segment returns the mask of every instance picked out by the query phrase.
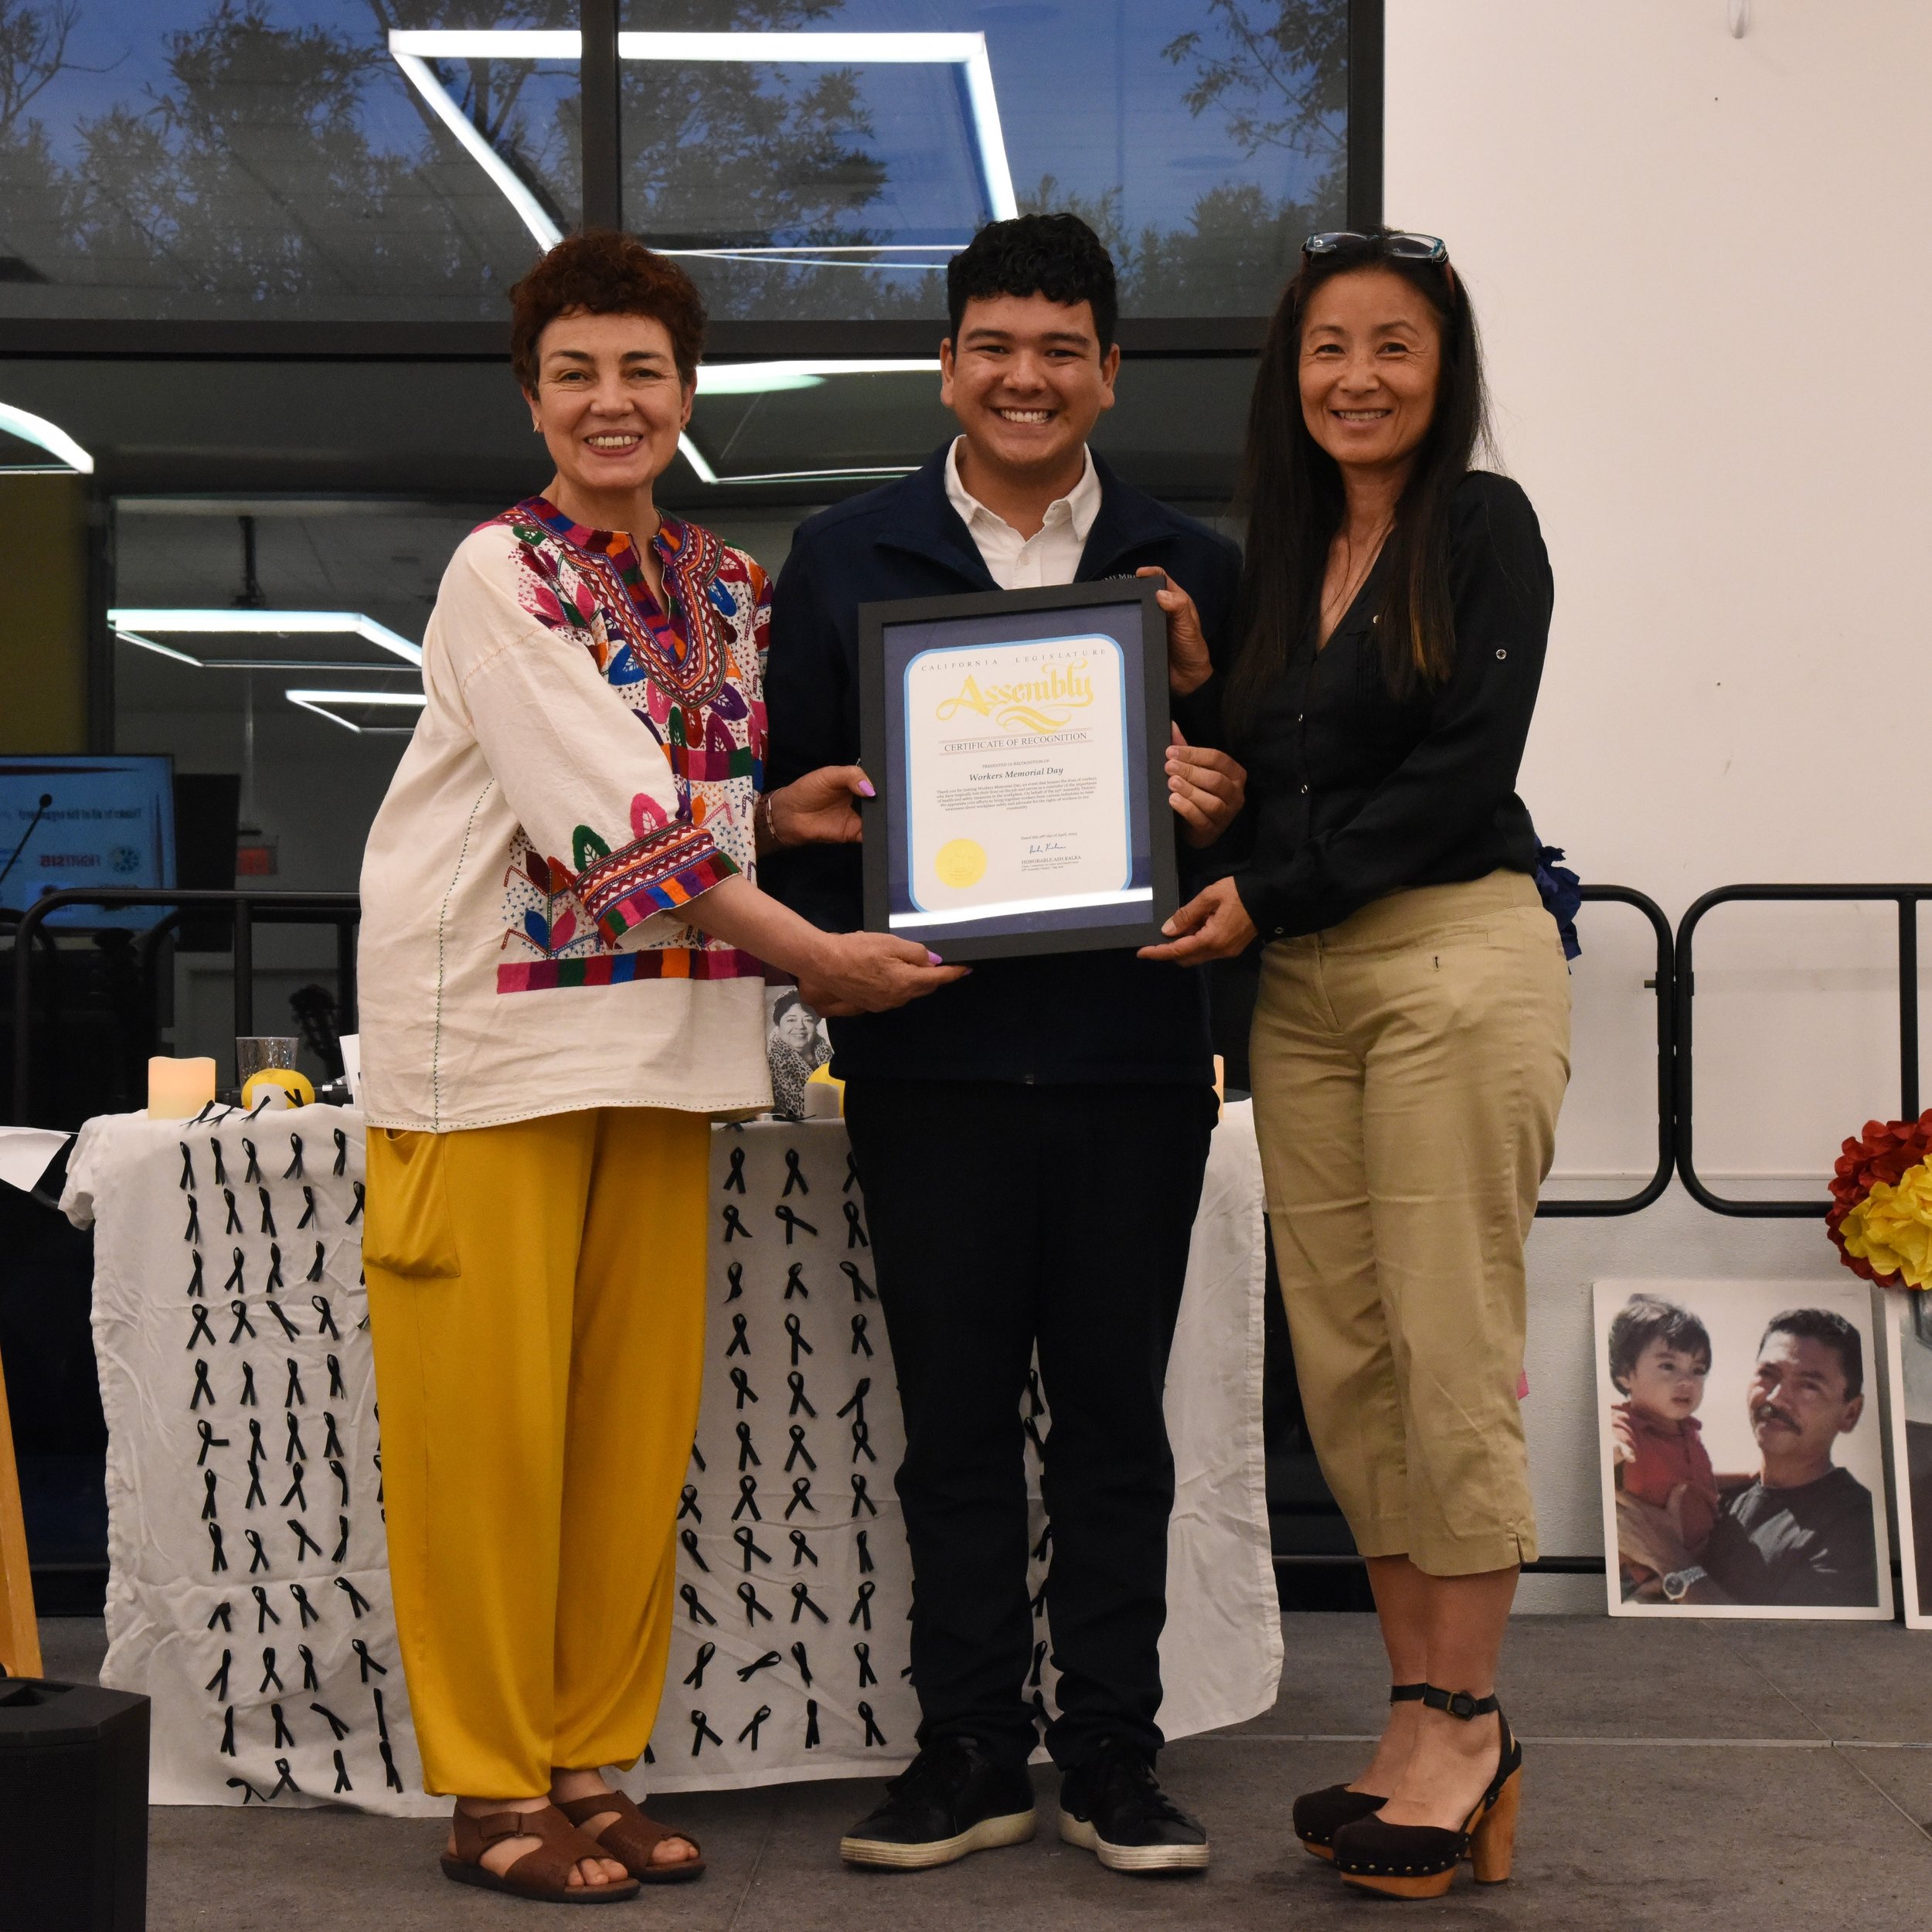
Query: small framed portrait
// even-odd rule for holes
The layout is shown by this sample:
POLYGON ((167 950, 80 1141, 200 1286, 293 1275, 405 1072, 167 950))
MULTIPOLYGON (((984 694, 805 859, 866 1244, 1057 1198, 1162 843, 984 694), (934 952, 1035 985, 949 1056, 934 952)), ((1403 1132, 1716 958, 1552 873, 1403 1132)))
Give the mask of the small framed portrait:
POLYGON ((815 1071, 830 1061, 832 1051, 827 1026, 822 1017, 804 1000, 795 986, 767 986, 767 995, 768 1063, 774 1095, 774 1112, 781 1117, 796 1121, 805 1117, 808 1102, 807 1087, 815 1071))
POLYGON ((1870 1287, 1850 1280, 1842 1282, 1599 1281, 1594 1284, 1594 1324, 1608 1609, 1617 1616, 1881 1620, 1893 1614, 1880 1421, 1881 1368, 1870 1287))
POLYGON ((1905 1622, 1913 1628, 1932 1629, 1932 1293, 1903 1290, 1883 1291, 1891 1343, 1887 1376, 1896 1506, 1897 1509, 1905 1622))

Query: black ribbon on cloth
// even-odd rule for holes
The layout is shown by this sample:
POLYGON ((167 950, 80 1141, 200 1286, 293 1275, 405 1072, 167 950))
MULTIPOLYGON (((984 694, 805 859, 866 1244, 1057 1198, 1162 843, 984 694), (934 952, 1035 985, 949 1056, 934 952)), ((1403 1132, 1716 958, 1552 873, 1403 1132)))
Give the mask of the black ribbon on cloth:
POLYGON ((727 1303, 741 1298, 743 1293, 743 1264, 734 1261, 729 1264, 726 1269, 729 1288, 725 1299, 727 1303))
MULTIPOLYGON (((343 1457, 344 1452, 340 1440, 335 1417, 332 1412, 325 1411, 323 1415, 325 1432, 324 1458, 343 1457)), ((379 1451, 376 1457, 376 1466, 380 1469, 379 1451)))
POLYGON ((802 1373, 794 1369, 786 1377, 792 1393, 792 1400, 788 1413, 795 1416, 802 1410, 807 1415, 815 1419, 818 1413, 807 1396, 802 1373))
POLYGON ((733 1532, 734 1540, 740 1546, 743 1553, 743 1570, 749 1575, 753 1558, 769 1564, 772 1560, 770 1555, 756 1543, 755 1532, 750 1526, 741 1526, 733 1532))
MULTIPOLYGON (((325 1295, 317 1294, 311 1297, 311 1306, 318 1311, 320 1319, 316 1335, 338 1341, 342 1339, 341 1333, 335 1321, 330 1302, 325 1295)), ((332 1396, 336 1393, 340 1386, 339 1369, 335 1364, 335 1358, 330 1356, 332 1376, 332 1396)))
POLYGON ((794 1311, 785 1316, 783 1325, 790 1339, 791 1365, 797 1366, 801 1354, 810 1355, 815 1352, 811 1345, 804 1338, 799 1317, 794 1311))
POLYGON ((701 1449, 694 1438, 690 1454, 691 1460, 701 1473, 708 1471, 708 1464, 701 1449))
POLYGON ((265 1292, 270 1294, 285 1285, 282 1268, 282 1253, 278 1243, 271 1241, 270 1267, 265 1285, 265 1292))
POLYGON ((1047 1580, 1043 1578, 1039 1587, 1030 1600, 1031 1614, 1036 1620, 1044 1614, 1048 1586, 1047 1580))
POLYGON ((185 1140, 177 1143, 182 1157, 183 1165, 179 1185, 182 1192, 192 1192, 196 1184, 190 1147, 185 1140))
POLYGON ((257 1585, 250 1587, 257 1604, 258 1614, 257 1630, 258 1634, 264 1634, 267 1624, 271 1622, 279 1626, 281 1621, 281 1617, 268 1602, 266 1587, 257 1585))
POLYGON ((868 1318, 863 1312, 854 1314, 851 1318, 852 1343, 849 1352, 855 1355, 862 1352, 867 1359, 872 1359, 875 1352, 867 1334, 868 1318))
POLYGON ((342 1752, 338 1747, 332 1752, 333 1760, 337 1775, 333 1790, 337 1794, 347 1791, 352 1791, 353 1787, 347 1771, 342 1752))
POLYGON ((748 1318, 740 1311, 732 1315, 733 1338, 726 1349, 725 1355, 727 1359, 733 1355, 742 1355, 748 1359, 750 1352, 747 1331, 748 1318))
POLYGON ((1033 1709, 1039 1726, 1044 1728, 1050 1725, 1052 1719, 1042 1690, 1036 1689, 1033 1693, 1032 1701, 1033 1709))
POLYGON ((325 1243, 318 1240, 315 1243, 315 1251, 313 1264, 304 1277, 305 1282, 314 1283, 321 1281, 325 1275, 326 1257, 325 1243))
MULTIPOLYGON (((251 1362, 244 1360, 243 1365, 243 1387, 239 1400, 239 1406, 259 1406, 251 1362)), ((259 1423, 251 1421, 251 1428, 257 1431, 255 1450, 251 1451, 251 1456, 260 1454, 259 1423)))
POLYGON ((277 1692, 284 1692, 284 1688, 277 1668, 277 1652, 274 1647, 264 1647, 262 1652, 264 1671, 263 1679, 258 1688, 258 1695, 267 1689, 271 1684, 277 1692))
MULTIPOLYGON (((308 1460, 305 1447, 300 1436, 298 1419, 292 1410, 285 1413, 287 1432, 284 1456, 285 1464, 308 1460)), ((340 1454, 339 1444, 332 1443, 328 1448, 337 1454, 340 1454)))
POLYGON ((794 1552, 792 1567, 798 1568, 804 1562, 809 1561, 815 1567, 818 1566, 819 1560, 809 1543, 803 1529, 794 1529, 788 1532, 794 1552))
POLYGON ((243 1180, 244 1185, 259 1182, 261 1178, 257 1148, 253 1141, 243 1137, 241 1145, 247 1158, 243 1180))
POLYGON ((243 1532, 244 1539, 250 1543, 253 1553, 248 1573, 251 1575, 264 1570, 272 1570, 272 1563, 267 1557, 260 1535, 251 1529, 244 1529, 243 1532))
POLYGON ((815 1504, 811 1501, 810 1478, 803 1476, 794 1478, 792 1498, 785 1507, 784 1517, 787 1521, 801 1506, 814 1515, 818 1513, 815 1504))
POLYGON ((869 1247, 869 1241, 861 1222, 860 1209, 858 1202, 846 1201, 842 1205, 842 1211, 848 1226, 847 1249, 869 1247))
POLYGON ((288 1760, 286 1757, 277 1757, 273 1763, 278 1773, 278 1781, 267 1795, 267 1801, 271 1802, 285 1790, 296 1795, 301 1795, 301 1788, 293 1776, 288 1760))
POLYGON ((233 1631, 230 1605, 225 1599, 211 1613, 205 1626, 206 1629, 212 1631, 218 1622, 225 1631, 233 1631))
POLYGON ((233 1757, 236 1754, 234 1736, 234 1711, 233 1705, 225 1709, 222 1740, 218 1748, 219 1753, 233 1757))
POLYGON ((1031 1443, 1037 1455, 1043 1460, 1046 1454, 1046 1444, 1036 1418, 1029 1414, 1022 1418, 1022 1426, 1025 1434, 1031 1443))
POLYGON ((1034 1560, 1043 1562, 1046 1560, 1053 1541, 1053 1527, 1050 1520, 1043 1525, 1041 1536, 1032 1549, 1031 1554, 1034 1560))
POLYGON ((353 1225, 363 1213, 366 1203, 366 1194, 365 1184, 360 1181, 352 1181, 352 1185, 355 1203, 345 1219, 345 1225, 353 1225))
POLYGON ((232 1650, 224 1648, 219 1665, 205 1687, 219 1702, 226 1701, 228 1696, 228 1682, 233 1655, 232 1650))
POLYGON ((201 1515, 203 1521, 215 1521, 218 1516, 216 1498, 217 1473, 212 1469, 204 1471, 206 1496, 201 1515))
POLYGON ((709 1640, 702 1642, 696 1653, 692 1668, 682 1681, 686 1686, 701 1689, 705 1671, 716 1654, 716 1645, 709 1640))
POLYGON ((243 1116, 244 1121, 251 1122, 258 1117, 274 1101, 274 1095, 270 1093, 264 1093, 262 1097, 243 1116))
POLYGON ((772 1614, 758 1597, 753 1584, 748 1580, 737 1586, 737 1594, 745 1607, 748 1628, 753 1626, 759 1616, 772 1621, 772 1614))
POLYGON ((257 1188, 263 1216, 257 1232, 274 1237, 278 1233, 274 1221, 270 1192, 265 1185, 257 1188))
POLYGON ((865 1725, 864 1743, 868 1748, 875 1746, 886 1747, 888 1741, 877 1724, 873 1711, 869 1702, 861 1699, 855 1706, 865 1725))
POLYGON ((694 1586, 687 1583, 681 1587, 679 1594, 686 1606, 689 1621, 695 1622, 699 1621, 715 1626, 717 1620, 701 1601, 694 1586))
POLYGON ((735 1239, 740 1238, 749 1240, 754 1238, 751 1231, 745 1226, 736 1203, 726 1202, 723 1211, 724 1230, 723 1243, 727 1246, 735 1239))
POLYGON ((339 1128, 333 1130, 333 1138, 335 1151, 335 1159, 332 1171, 334 1177, 340 1178, 345 1172, 348 1155, 348 1138, 345 1131, 339 1128))
MULTIPOLYGON (((345 1593, 349 1599, 354 1617, 359 1620, 369 1607, 368 1600, 361 1595, 350 1580, 344 1576, 334 1579, 335 1587, 345 1593)), ((367 1682, 366 1672, 363 1681, 367 1682)))
POLYGON ((198 1421, 196 1425, 202 1445, 197 1460, 197 1468, 204 1467, 210 1449, 230 1446, 230 1439, 214 1437, 212 1423, 203 1419, 198 1421))
POLYGON ((779 1665, 782 1661, 781 1654, 775 1649, 768 1651, 752 1662, 738 1669, 736 1674, 741 1683, 746 1683, 759 1672, 779 1665))
POLYGON ((876 1582, 868 1580, 859 1583, 854 1607, 848 1619, 849 1627, 863 1620, 863 1626, 869 1633, 872 1628, 871 1603, 877 1587, 876 1582))
POLYGON ((785 1289, 781 1299, 789 1301, 794 1295, 804 1299, 810 1299, 810 1290, 803 1279, 803 1262, 794 1262, 788 1266, 785 1289))
POLYGON ((294 1560, 299 1563, 311 1550, 319 1558, 322 1554, 321 1546, 309 1533, 299 1519, 291 1517, 285 1519, 287 1526, 294 1534, 297 1539, 297 1548, 294 1560))
POLYGON ((808 1688, 813 1682, 806 1645, 801 1641, 794 1642, 791 1648, 791 1654, 798 1670, 802 1683, 808 1688))
POLYGON ((849 1193, 858 1183, 859 1178, 855 1154, 849 1150, 846 1157, 846 1175, 841 1189, 842 1195, 849 1193))
POLYGON ((192 1270, 186 1292, 189 1297, 202 1297, 205 1294, 203 1257, 198 1249, 192 1252, 192 1270))
POLYGON ((691 1755, 696 1758, 700 1753, 703 1744, 707 1740, 721 1747, 723 1741, 720 1735, 711 1729, 706 1712, 693 1709, 689 1714, 693 1727, 693 1737, 691 1755))
POLYGON ((797 1230, 802 1229, 805 1233, 816 1236, 819 1231, 815 1226, 805 1220, 792 1209, 781 1203, 774 1207, 774 1216, 781 1219, 785 1228, 785 1245, 792 1246, 797 1230))
MULTIPOLYGON (((313 1187, 304 1183, 301 1189, 305 1202, 304 1212, 297 1223, 298 1231, 318 1220, 318 1206, 313 1187)), ((318 1250, 319 1263, 321 1250, 318 1241, 318 1250)))
POLYGON ((878 1506, 868 1492, 866 1478, 862 1472, 854 1472, 850 1478, 853 1495, 853 1502, 851 1513, 852 1519, 857 1519, 862 1507, 875 1517, 878 1515, 878 1506))
POLYGON ((1046 1406, 1043 1398, 1039 1371, 1036 1366, 1029 1368, 1026 1378, 1029 1413, 1035 1419, 1046 1413, 1046 1406))
POLYGON ((818 1747, 821 1741, 818 1723, 818 1706, 815 1699, 808 1699, 806 1707, 807 1720, 804 1748, 809 1750, 818 1747))
POLYGON ((740 1477, 740 1499, 732 1514, 732 1520, 735 1522, 748 1509, 754 1522, 762 1522, 762 1516, 757 1499, 757 1481, 754 1477, 747 1475, 740 1477))
POLYGON ((341 1507, 346 1509, 350 1499, 350 1490, 345 1464, 338 1459, 328 1459, 328 1466, 339 1485, 341 1507))
POLYGON ((802 1613, 808 1611, 822 1624, 829 1624, 829 1617, 811 1598, 808 1584, 802 1580, 794 1583, 791 1587, 793 1608, 790 1621, 794 1625, 799 1622, 802 1613))
POLYGON ((870 1447, 869 1426, 862 1418, 854 1420, 851 1429, 853 1447, 852 1460, 855 1464, 862 1454, 876 1464, 877 1460, 876 1454, 870 1447))
POLYGON ((738 1735, 736 1741, 741 1743, 749 1740, 752 1750, 756 1751, 759 1747, 758 1733, 762 1724, 771 1718, 772 1712, 770 1705, 761 1705, 751 1717, 744 1728, 738 1735))
POLYGON ((271 1703, 270 1709, 275 1726, 272 1748, 279 1748, 286 1746, 292 1749, 295 1747, 297 1740, 286 1723, 281 1704, 278 1702, 271 1703))
MULTIPOLYGON (((244 1332, 252 1338, 258 1338, 249 1315, 246 1301, 240 1299, 230 1301, 230 1307, 235 1324, 230 1338, 230 1346, 237 1343, 244 1332)), ((241 1264, 241 1252, 238 1248, 235 1250, 236 1263, 236 1274, 224 1287, 236 1286, 241 1264)))
POLYGON ((787 1179, 781 1192, 781 1199, 788 1198, 795 1187, 801 1194, 808 1195, 810 1191, 809 1185, 801 1169, 799 1153, 797 1148, 787 1147, 785 1152, 787 1179))
POLYGON ((230 1788, 240 1788, 243 1792, 243 1804, 244 1808, 251 1801, 265 1802, 261 1794, 247 1780, 240 1777, 233 1777, 225 1781, 230 1788))
POLYGON ((399 1793, 403 1792, 405 1787, 394 1762, 392 1743, 386 1736, 379 1740, 379 1750, 385 1767, 386 1786, 399 1793))
POLYGON ((349 1517, 345 1514, 338 1514, 338 1541, 330 1558, 331 1563, 338 1564, 344 1561, 347 1554, 350 1537, 350 1525, 349 1517))
POLYGON ((189 1201, 189 1215, 183 1238, 191 1244, 198 1243, 202 1237, 199 1222, 198 1203, 195 1196, 191 1194, 189 1201))
POLYGON ((386 1667, 372 1655, 366 1641, 359 1638, 353 1638, 351 1646, 358 1659, 362 1682, 367 1684, 370 1672, 372 1669, 377 1675, 386 1675, 386 1667))
MULTIPOLYGON (((325 1362, 329 1379, 328 1396, 331 1400, 346 1400, 346 1389, 342 1376, 338 1357, 332 1352, 326 1355, 325 1362)), ((326 1302, 322 1302, 323 1308, 328 1307, 326 1302)), ((321 1301, 321 1298, 317 1297, 316 1301, 321 1301)))
POLYGON ((338 1741, 351 1733, 351 1726, 327 1707, 318 1702, 311 1702, 310 1708, 322 1717, 329 1726, 333 1736, 338 1741))
POLYGON ((869 1643, 862 1641, 854 1643, 853 1650, 859 1665, 858 1688, 861 1689, 878 1684, 879 1680, 870 1660, 870 1648, 869 1643))
POLYGON ((310 1623, 321 1621, 321 1614, 308 1598, 304 1586, 298 1582, 288 1585, 291 1599, 295 1602, 300 1614, 299 1628, 305 1629, 310 1623))
POLYGON ((702 1554, 695 1532, 687 1529, 679 1532, 680 1539, 691 1560, 702 1571, 708 1574, 710 1567, 702 1554))
POLYGON ((750 1384, 748 1377, 743 1368, 734 1366, 730 1372, 730 1380, 736 1393, 735 1407, 741 1411, 747 1402, 756 1403, 760 1399, 750 1384))
POLYGON ((869 1550, 867 1532, 862 1529, 856 1532, 855 1541, 859 1560, 859 1568, 862 1575, 872 1572, 876 1566, 869 1550))
POLYGON ((802 1458, 808 1469, 815 1471, 818 1466, 807 1445, 804 1429, 801 1424, 793 1423, 789 1430, 792 1447, 784 1464, 784 1473, 791 1474, 796 1461, 802 1458))
POLYGON ((303 1143, 300 1134, 291 1132, 290 1135, 291 1156, 289 1165, 283 1172, 281 1178, 300 1179, 303 1175, 303 1143))
POLYGON ((855 1304, 878 1300, 876 1291, 864 1277, 855 1264, 847 1260, 839 1263, 840 1269, 848 1277, 852 1285, 855 1304))
POLYGON ((298 1649, 303 1662, 303 1678, 301 1688, 304 1692, 320 1689, 313 1650, 305 1644, 298 1644, 298 1649))
POLYGON ((214 1183, 218 1186, 225 1186, 227 1179, 220 1142, 218 1138, 211 1137, 209 1142, 212 1155, 214 1183))
POLYGON ((187 1351, 192 1352, 205 1337, 208 1346, 213 1348, 217 1345, 217 1339, 209 1324, 208 1311, 205 1304, 199 1303, 192 1311, 193 1326, 189 1341, 186 1345, 187 1351))
POLYGON ((750 1423, 741 1420, 736 1424, 736 1432, 739 1444, 738 1468, 741 1472, 750 1466, 761 1466, 761 1461, 753 1444, 750 1423))
POLYGON ((260 1463, 251 1458, 249 1463, 250 1485, 244 1503, 245 1510, 260 1505, 266 1508, 266 1497, 261 1481, 260 1463))
POLYGON ((383 1694, 379 1686, 371 1691, 379 1737, 386 1743, 389 1739, 383 1694))
POLYGON ((1046 1641, 1042 1639, 1034 1644, 1030 1672, 1026 1681, 1029 1686, 1036 1689, 1040 1686, 1042 1680, 1042 1669, 1048 1648, 1046 1641))
POLYGON ((703 1514, 698 1502, 698 1495, 695 1485, 683 1485, 681 1495, 681 1502, 677 1520, 681 1522, 689 1515, 701 1523, 703 1514))
POLYGON ((279 1303, 271 1297, 264 1304, 274 1317, 286 1340, 293 1341, 302 1338, 301 1331, 293 1325, 279 1303))
POLYGON ((213 1406, 216 1402, 215 1393, 209 1380, 207 1361, 204 1359, 197 1359, 196 1364, 196 1376, 194 1392, 191 1401, 191 1413, 199 1407, 204 1398, 213 1406))
POLYGON ((305 1406, 305 1398, 300 1379, 299 1364, 295 1358, 287 1358, 287 1380, 284 1398, 284 1409, 305 1406))
POLYGON ((226 1207, 226 1216, 223 1230, 225 1235, 246 1231, 237 1211, 234 1192, 231 1189, 223 1189, 223 1192, 226 1207))
POLYGON ((730 1171, 723 1185, 723 1191, 735 1192, 743 1196, 747 1192, 743 1170, 747 1150, 742 1145, 732 1148, 730 1156, 730 1171))

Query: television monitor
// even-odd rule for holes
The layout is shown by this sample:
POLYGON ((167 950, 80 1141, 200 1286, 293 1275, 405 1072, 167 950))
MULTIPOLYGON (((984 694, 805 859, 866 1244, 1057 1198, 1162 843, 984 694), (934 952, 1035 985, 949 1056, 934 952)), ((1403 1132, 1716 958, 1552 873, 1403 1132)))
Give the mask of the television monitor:
MULTIPOLYGON (((176 879, 172 760, 168 755, 48 755, 0 754, 0 913, 21 913, 49 891, 72 888, 173 887, 176 879)), ((107 909, 77 903, 51 913, 46 923, 60 928, 149 927, 167 914, 163 906, 107 909)))

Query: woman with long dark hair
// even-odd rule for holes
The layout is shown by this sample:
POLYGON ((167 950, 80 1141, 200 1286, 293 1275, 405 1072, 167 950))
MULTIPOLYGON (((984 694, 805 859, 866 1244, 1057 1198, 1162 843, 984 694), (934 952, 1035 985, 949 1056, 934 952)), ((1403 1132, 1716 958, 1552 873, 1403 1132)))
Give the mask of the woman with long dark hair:
POLYGON ((1400 1896, 1439 1896, 1465 1855, 1481 1881, 1509 1876, 1522 1756, 1494 1699, 1494 1674, 1520 1564, 1536 1553, 1519 1400, 1526 1321, 1523 1253, 1568 1075, 1569 989, 1559 934, 1533 883, 1539 845, 1515 784, 1543 662, 1553 584, 1534 511, 1515 483, 1471 466, 1484 438, 1484 393, 1475 318, 1440 240, 1383 230, 1314 236, 1274 318, 1257 374, 1244 468, 1250 519, 1237 658, 1224 699, 1230 746, 1247 767, 1254 824, 1247 862, 1178 912, 1155 957, 1200 961, 1264 944, 1250 1068, 1272 1226, 1308 1423, 1325 1473, 1367 1561, 1393 1683, 1388 1722, 1372 1761, 1355 1781, 1297 1800, 1296 1833, 1355 1886, 1400 1896))

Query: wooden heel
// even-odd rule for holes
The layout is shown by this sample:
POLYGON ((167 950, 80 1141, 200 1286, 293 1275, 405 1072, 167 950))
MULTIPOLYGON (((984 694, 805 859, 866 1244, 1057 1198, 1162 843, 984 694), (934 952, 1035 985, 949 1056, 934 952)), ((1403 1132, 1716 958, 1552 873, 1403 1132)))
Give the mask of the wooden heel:
POLYGON ((1520 1767, 1508 1777, 1471 1835, 1470 1855, 1475 1879, 1478 1883, 1492 1884, 1505 1882, 1511 1876, 1515 1832, 1520 1805, 1522 1775, 1520 1767))

